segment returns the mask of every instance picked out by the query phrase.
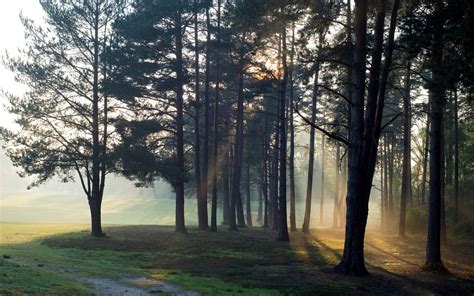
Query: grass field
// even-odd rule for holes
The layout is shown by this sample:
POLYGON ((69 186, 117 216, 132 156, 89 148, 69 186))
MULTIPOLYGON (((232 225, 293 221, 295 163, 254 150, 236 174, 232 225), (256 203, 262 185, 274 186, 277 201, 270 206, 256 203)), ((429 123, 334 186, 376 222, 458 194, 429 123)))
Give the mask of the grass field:
POLYGON ((94 294, 98 293, 82 279, 96 277, 116 279, 135 277, 160 280, 178 285, 186 290, 211 295, 286 295, 395 294, 447 294, 472 295, 474 291, 474 244, 470 242, 452 242, 442 249, 445 263, 451 273, 445 274, 433 274, 420 271, 424 256, 424 241, 416 236, 403 241, 394 236, 370 232, 367 239, 366 252, 370 277, 359 278, 344 276, 334 273, 332 268, 339 260, 343 244, 343 232, 339 230, 320 229, 307 236, 300 233, 291 233, 291 243, 276 242, 276 232, 259 228, 245 229, 235 233, 221 228, 218 233, 201 232, 191 227, 186 235, 175 233, 172 226, 112 226, 105 229, 107 238, 91 238, 86 225, 37 224, 4 223, 0 225, 1 238, 0 251, 0 295, 31 293, 38 294, 94 294))

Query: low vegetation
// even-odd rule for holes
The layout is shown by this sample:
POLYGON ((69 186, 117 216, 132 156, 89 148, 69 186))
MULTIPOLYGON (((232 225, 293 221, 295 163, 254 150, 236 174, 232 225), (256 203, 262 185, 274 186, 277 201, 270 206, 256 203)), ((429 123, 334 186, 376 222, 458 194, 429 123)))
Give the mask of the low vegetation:
POLYGON ((172 226, 114 226, 105 228, 107 236, 103 238, 93 238, 83 225, 54 225, 2 224, 2 237, 0 252, 3 256, 0 267, 2 277, 0 294, 44 293, 65 294, 94 294, 93 290, 81 279, 99 276, 117 279, 135 277, 144 277, 174 283, 188 290, 210 295, 289 295, 314 295, 315 291, 325 295, 350 294, 470 294, 474 289, 474 260, 469 254, 474 246, 473 242, 451 242, 444 249, 445 265, 454 273, 444 274, 421 273, 425 240, 419 237, 410 237, 406 240, 376 232, 370 232, 367 239, 366 252, 369 270, 374 277, 341 277, 333 272, 333 266, 339 261, 343 246, 343 230, 315 230, 309 236, 299 232, 291 233, 291 242, 275 242, 275 231, 256 228, 231 233, 222 228, 218 234, 200 231, 191 227, 188 234, 175 233, 172 226))

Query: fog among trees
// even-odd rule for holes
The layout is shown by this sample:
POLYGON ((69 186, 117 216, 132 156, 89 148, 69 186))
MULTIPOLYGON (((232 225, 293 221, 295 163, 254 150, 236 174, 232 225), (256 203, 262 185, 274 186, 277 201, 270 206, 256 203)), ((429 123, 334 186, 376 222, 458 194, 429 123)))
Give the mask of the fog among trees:
POLYGON ((2 221, 44 221, 89 223, 92 238, 108 237, 107 224, 173 225, 176 233, 191 235, 196 229, 206 236, 223 239, 222 233, 262 231, 277 244, 318 236, 317 231, 333 231, 343 242, 331 263, 336 274, 363 276, 373 273, 372 261, 367 268, 367 240, 377 236, 396 237, 409 246, 412 238, 420 239, 425 247, 419 269, 432 272, 446 272, 443 248, 463 238, 472 239, 474 226, 473 115, 473 7, 470 1, 417 1, 383 0, 311 1, 211 0, 178 1, 156 0, 90 0, 86 1, 40 1, 43 20, 20 13, 25 41, 17 51, 9 49, 2 56, 3 66, 24 90, 19 93, 3 84, 4 109, 11 121, 0 129, 2 176, 2 221))

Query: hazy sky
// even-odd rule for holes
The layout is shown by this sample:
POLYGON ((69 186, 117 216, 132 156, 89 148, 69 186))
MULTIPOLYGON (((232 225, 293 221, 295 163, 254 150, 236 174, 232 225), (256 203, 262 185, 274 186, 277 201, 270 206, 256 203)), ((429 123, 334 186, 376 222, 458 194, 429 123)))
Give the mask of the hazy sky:
MULTIPOLYGON (((0 10, 0 26, 3 30, 0 30, 0 53, 2 57, 7 50, 11 54, 15 54, 18 48, 24 45, 24 39, 23 26, 20 21, 19 16, 20 12, 36 21, 42 21, 43 12, 38 0, 15 0, 13 1, 4 1, 0 10)), ((23 92, 24 87, 14 81, 14 75, 3 67, 3 62, 0 66, 0 90, 19 94, 23 92)), ((5 98, 0 95, 0 126, 7 127, 13 127, 13 120, 4 110, 5 98)))

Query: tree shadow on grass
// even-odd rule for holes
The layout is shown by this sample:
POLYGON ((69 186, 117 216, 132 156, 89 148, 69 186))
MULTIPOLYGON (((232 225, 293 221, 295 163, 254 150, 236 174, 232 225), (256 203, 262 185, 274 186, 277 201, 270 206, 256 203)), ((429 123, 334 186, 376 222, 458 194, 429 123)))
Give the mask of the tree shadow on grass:
MULTIPOLYGON (((378 265, 381 261, 372 263, 366 262, 371 275, 368 279, 360 278, 355 281, 356 285, 359 284, 358 288, 367 289, 372 286, 371 292, 380 291, 380 286, 384 286, 383 291, 392 291, 392 293, 413 294, 437 294, 444 295, 471 294, 474 289, 474 281, 464 278, 452 273, 436 274, 424 272, 421 271, 421 265, 389 252, 377 246, 373 243, 365 241, 365 245, 385 255, 393 258, 399 262, 405 263, 409 267, 398 271, 391 271, 378 265), (372 285, 377 282, 376 286, 372 285)), ((341 252, 333 248, 317 237, 313 236, 308 239, 312 239, 327 252, 331 253, 340 260, 342 256, 341 252)), ((334 269, 322 269, 329 273, 334 273, 334 269)), ((408 240, 403 243, 410 244, 408 240)))
MULTIPOLYGON (((441 276, 425 274, 421 277, 417 275, 419 269, 410 262, 405 262, 411 268, 408 273, 387 270, 374 261, 367 265, 373 276, 363 278, 347 277, 334 273, 332 268, 341 258, 342 241, 339 237, 333 238, 328 230, 323 236, 305 235, 299 232, 291 233, 290 243, 276 241, 276 232, 257 228, 244 229, 238 232, 229 232, 222 226, 217 233, 204 232, 190 226, 188 234, 175 233, 173 227, 148 225, 146 226, 118 226, 104 228, 108 236, 104 238, 92 238, 89 233, 79 232, 48 236, 33 243, 34 248, 41 246, 41 251, 50 252, 42 255, 46 260, 49 253, 52 261, 59 260, 63 265, 73 262, 77 267, 86 266, 85 271, 100 273, 112 270, 116 274, 127 272, 190 282, 198 289, 210 283, 215 286, 214 292, 224 288, 225 283, 249 289, 269 289, 287 294, 304 295, 323 294, 327 295, 348 294, 354 295, 365 294, 397 294, 463 292, 474 289, 472 281, 460 279, 453 275, 441 276), (456 287, 459 282, 462 287, 456 287)), ((368 246, 379 252, 388 252, 369 242, 368 246)), ((406 260, 397 256, 391 256, 396 260, 406 260)))

